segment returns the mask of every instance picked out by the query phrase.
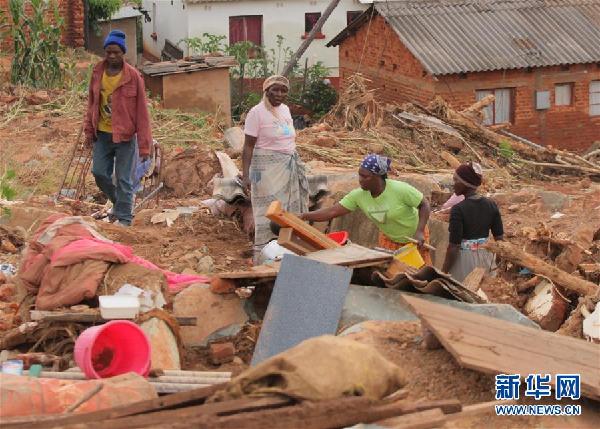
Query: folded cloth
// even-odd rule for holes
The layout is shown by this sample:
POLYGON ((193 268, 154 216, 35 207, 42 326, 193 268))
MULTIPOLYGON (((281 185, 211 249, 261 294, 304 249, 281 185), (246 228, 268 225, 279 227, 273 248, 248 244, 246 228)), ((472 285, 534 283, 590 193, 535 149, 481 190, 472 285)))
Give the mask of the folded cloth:
MULTIPOLYGON (((213 197, 223 200, 230 204, 241 202, 249 201, 250 199, 245 193, 241 183, 237 178, 215 178, 213 182, 214 183, 213 192, 213 197)), ((326 175, 315 175, 311 176, 306 176, 309 184, 309 197, 312 201, 316 200, 326 193, 328 189, 328 181, 326 175)))

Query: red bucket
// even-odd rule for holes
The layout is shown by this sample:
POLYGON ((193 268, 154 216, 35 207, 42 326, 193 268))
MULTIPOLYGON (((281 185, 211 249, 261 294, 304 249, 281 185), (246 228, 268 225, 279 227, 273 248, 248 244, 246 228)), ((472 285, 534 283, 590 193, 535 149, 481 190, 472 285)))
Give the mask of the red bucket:
POLYGON ((330 238, 338 243, 342 245, 344 245, 348 242, 349 235, 347 231, 338 231, 327 234, 329 238, 330 238))
POLYGON ((82 332, 75 343, 74 354, 76 363, 88 378, 107 378, 131 372, 145 376, 149 373, 150 367, 151 349, 149 341, 145 333, 134 323, 124 320, 114 320, 102 325, 89 328, 82 332))

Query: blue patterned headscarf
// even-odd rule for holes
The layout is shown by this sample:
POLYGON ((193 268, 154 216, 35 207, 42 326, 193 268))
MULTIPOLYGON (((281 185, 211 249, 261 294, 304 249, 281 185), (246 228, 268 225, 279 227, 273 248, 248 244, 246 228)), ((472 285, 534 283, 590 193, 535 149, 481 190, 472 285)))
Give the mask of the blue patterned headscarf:
POLYGON ((386 174, 389 170, 391 163, 391 159, 387 157, 375 154, 368 154, 361 163, 361 167, 366 169, 372 173, 376 175, 382 176, 386 174))

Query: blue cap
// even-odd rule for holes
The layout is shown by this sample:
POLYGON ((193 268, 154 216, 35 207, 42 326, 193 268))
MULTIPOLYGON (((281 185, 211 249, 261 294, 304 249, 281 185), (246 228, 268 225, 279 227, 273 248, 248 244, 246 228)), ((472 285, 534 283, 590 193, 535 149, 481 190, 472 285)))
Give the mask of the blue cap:
POLYGON ((114 44, 119 46, 125 54, 127 50, 125 40, 126 36, 124 32, 120 30, 112 30, 109 34, 105 40, 104 45, 105 50, 108 45, 114 44))

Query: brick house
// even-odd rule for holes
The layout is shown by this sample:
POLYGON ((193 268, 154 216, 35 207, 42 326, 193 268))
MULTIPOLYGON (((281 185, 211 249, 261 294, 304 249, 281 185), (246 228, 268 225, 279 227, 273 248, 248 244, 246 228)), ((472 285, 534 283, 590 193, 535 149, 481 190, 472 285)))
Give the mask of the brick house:
POLYGON ((409 101, 426 104, 436 95, 443 96, 454 108, 463 109, 489 94, 496 95, 495 103, 484 111, 486 125, 509 123, 511 132, 540 144, 579 151, 585 150, 600 138, 600 0, 399 0, 374 3, 371 7, 332 40, 327 46, 338 46, 341 78, 359 71, 371 80, 383 102, 403 102, 409 101))
MULTIPOLYGON (((59 14, 64 20, 64 27, 62 31, 62 43, 67 46, 74 47, 83 47, 85 42, 85 21, 84 4, 85 0, 52 0, 58 3, 59 14)), ((0 0, 0 9, 10 22, 9 0, 0 0)), ((0 40, 0 49, 4 50, 12 48, 12 41, 10 36, 0 40)), ((54 21, 54 17, 51 12, 47 17, 50 21, 54 21)), ((26 4, 26 12, 30 12, 31 4, 26 4)))

